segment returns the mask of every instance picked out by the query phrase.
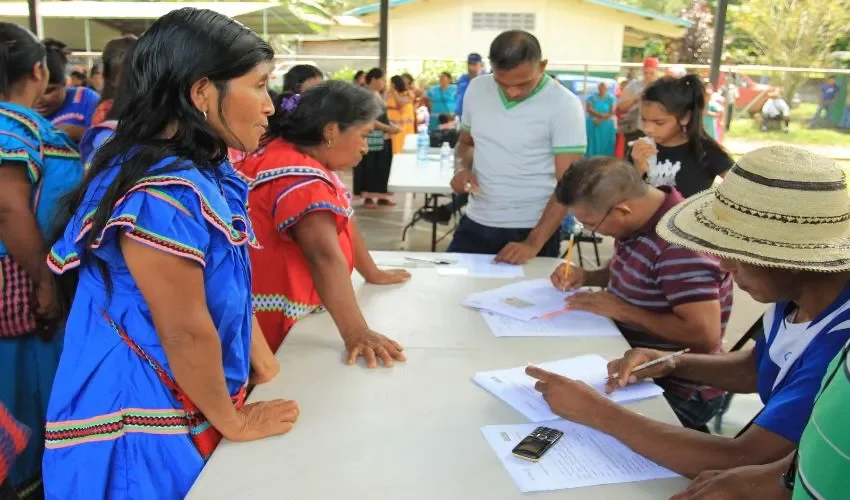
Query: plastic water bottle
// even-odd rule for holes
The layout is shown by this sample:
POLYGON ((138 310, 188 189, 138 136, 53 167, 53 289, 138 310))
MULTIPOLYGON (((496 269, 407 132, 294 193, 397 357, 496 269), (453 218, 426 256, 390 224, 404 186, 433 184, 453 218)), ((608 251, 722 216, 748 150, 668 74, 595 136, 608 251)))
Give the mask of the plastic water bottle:
POLYGON ((449 143, 444 141, 440 150, 440 167, 442 172, 449 171, 453 169, 454 163, 454 153, 449 143))
MULTIPOLYGON (((655 170, 658 162, 658 158, 657 153, 647 158, 648 169, 647 172, 651 172, 655 170)), ((655 141, 652 137, 644 136, 640 140, 644 141, 653 146, 657 145, 655 141)))
POLYGON ((427 127, 423 125, 419 129, 417 140, 417 159, 419 163, 424 163, 428 161, 429 150, 430 148, 430 138, 428 132, 427 127))

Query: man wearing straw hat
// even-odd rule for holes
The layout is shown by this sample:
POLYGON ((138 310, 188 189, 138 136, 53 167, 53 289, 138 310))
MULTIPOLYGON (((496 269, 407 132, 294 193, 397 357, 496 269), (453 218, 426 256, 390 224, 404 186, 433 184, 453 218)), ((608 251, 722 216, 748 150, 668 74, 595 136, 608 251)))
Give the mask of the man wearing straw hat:
MULTIPOLYGON (((690 478, 708 470, 719 470, 782 460, 792 453, 800 439, 830 362, 841 352, 850 338, 850 200, 847 174, 833 161, 793 147, 775 146, 756 150, 742 157, 718 188, 693 196, 668 212, 658 224, 657 233, 671 243, 720 257, 722 268, 732 274, 739 287, 760 302, 772 304, 764 316, 764 333, 753 350, 707 356, 686 354, 643 370, 634 370, 640 364, 663 357, 664 353, 646 349, 632 349, 622 358, 609 363, 609 391, 641 379, 674 376, 739 393, 758 393, 766 406, 736 439, 708 435, 650 420, 611 402, 584 384, 530 366, 526 372, 540 381, 536 385, 557 415, 611 435, 642 455, 690 478)), ((822 443, 832 436, 846 446, 846 427, 834 419, 817 421, 822 443)), ((813 463, 801 449, 799 468, 815 475, 820 464, 813 463)))

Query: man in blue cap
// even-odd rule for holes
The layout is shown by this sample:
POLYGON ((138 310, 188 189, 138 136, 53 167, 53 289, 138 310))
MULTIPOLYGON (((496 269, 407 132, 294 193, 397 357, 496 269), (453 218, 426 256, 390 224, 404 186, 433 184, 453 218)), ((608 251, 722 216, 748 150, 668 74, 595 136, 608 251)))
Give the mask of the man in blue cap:
POLYGON ((483 73, 483 60, 481 55, 477 53, 470 53, 467 58, 468 68, 468 72, 460 77, 457 82, 457 97, 456 114, 459 119, 462 115, 463 107, 463 101, 466 90, 471 80, 483 73))
MULTIPOLYGON (((483 73, 484 66, 482 56, 478 53, 470 53, 467 58, 468 68, 467 73, 461 76, 456 83, 456 115, 459 121, 462 115, 464 96, 469 85, 472 80, 483 73)), ((429 212, 424 214, 423 217, 427 222, 434 222, 435 219, 442 224, 447 224, 451 217, 452 213, 466 205, 468 201, 468 194, 460 194, 455 196, 454 201, 438 207, 436 212, 429 212)))

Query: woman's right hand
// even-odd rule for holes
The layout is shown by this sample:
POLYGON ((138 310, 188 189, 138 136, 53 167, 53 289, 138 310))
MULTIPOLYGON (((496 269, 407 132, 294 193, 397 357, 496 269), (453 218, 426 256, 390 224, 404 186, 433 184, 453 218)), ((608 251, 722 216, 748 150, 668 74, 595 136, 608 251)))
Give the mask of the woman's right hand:
POLYGON ((562 262, 552 274, 550 278, 554 286, 560 290, 565 291, 581 288, 585 284, 586 276, 585 272, 582 268, 570 263, 569 276, 565 278, 565 266, 568 265, 562 262))
POLYGON ((649 167, 649 163, 648 161, 650 157, 657 154, 657 149, 655 145, 643 140, 638 140, 633 143, 631 155, 632 156, 632 160, 637 169, 643 174, 647 173, 649 167))
POLYGON ((273 436, 285 434, 290 431, 300 415, 300 411, 295 401, 278 399, 280 400, 264 401, 248 404, 237 410, 239 421, 238 429, 232 434, 222 432, 227 439, 237 442, 244 442, 257 440, 273 436))
POLYGON ((626 352, 623 357, 609 362, 607 366, 609 377, 606 384, 606 392, 610 394, 616 389, 640 382, 645 379, 652 379, 663 378, 669 375, 676 369, 677 363, 676 358, 671 359, 639 371, 632 374, 633 370, 638 366, 666 356, 671 353, 656 350, 641 348, 635 348, 626 352))

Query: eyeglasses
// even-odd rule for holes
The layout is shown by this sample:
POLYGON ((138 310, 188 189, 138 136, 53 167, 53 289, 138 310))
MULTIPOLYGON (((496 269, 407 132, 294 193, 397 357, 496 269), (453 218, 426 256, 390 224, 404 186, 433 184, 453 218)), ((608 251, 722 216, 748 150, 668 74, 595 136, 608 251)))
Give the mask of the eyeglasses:
POLYGON ((604 216, 600 221, 600 222, 592 226, 585 226, 586 229, 592 232, 598 232, 598 230, 605 222, 612 212, 614 208, 618 205, 622 203, 627 200, 623 200, 621 201, 610 206, 610 207, 607 211, 604 216))

